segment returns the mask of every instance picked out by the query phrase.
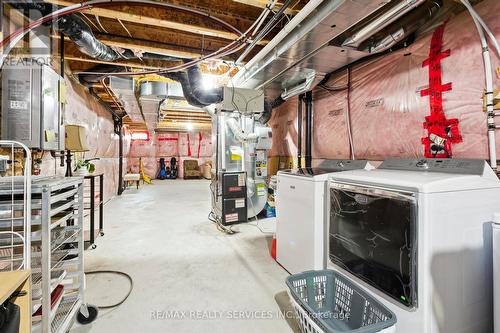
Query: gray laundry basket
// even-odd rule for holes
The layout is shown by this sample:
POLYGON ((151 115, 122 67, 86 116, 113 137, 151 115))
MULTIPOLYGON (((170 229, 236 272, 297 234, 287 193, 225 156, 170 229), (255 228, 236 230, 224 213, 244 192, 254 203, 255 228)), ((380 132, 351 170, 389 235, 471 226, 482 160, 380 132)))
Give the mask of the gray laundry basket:
POLYGON ((395 314, 379 302, 374 299, 353 282, 335 271, 329 270, 321 270, 319 271, 309 271, 289 276, 286 281, 293 304, 297 312, 297 317, 303 333, 336 333, 345 332, 354 333, 395 332, 396 318, 395 314))

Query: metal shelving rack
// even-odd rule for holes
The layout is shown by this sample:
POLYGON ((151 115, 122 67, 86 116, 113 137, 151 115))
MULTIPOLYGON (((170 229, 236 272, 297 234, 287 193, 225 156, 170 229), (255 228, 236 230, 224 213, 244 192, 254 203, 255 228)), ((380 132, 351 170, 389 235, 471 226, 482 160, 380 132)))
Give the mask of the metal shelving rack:
MULTIPOLYGON (((83 178, 77 177, 33 177, 31 189, 31 256, 33 308, 33 314, 40 306, 42 310, 42 316, 33 316, 33 332, 50 333, 67 332, 71 326, 78 312, 88 315, 88 310, 84 300, 85 281, 83 255, 84 246, 83 237, 83 178), (58 302, 51 304, 51 295, 58 285, 64 285, 63 293, 58 302)), ((13 197, 20 202, 22 201, 22 182, 14 182, 16 186, 12 187, 12 182, 8 183, 0 180, 0 208, 2 204, 2 198, 9 198, 13 197)))

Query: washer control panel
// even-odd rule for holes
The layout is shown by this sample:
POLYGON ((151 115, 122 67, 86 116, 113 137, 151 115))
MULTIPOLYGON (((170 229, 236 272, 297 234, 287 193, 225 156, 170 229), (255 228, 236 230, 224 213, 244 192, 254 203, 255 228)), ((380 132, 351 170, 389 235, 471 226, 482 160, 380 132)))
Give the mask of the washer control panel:
POLYGON ((445 159, 424 158, 420 159, 390 159, 386 160, 380 165, 378 169, 400 170, 411 171, 420 171, 435 172, 459 174, 482 175, 484 174, 486 164, 484 160, 462 159, 445 159))

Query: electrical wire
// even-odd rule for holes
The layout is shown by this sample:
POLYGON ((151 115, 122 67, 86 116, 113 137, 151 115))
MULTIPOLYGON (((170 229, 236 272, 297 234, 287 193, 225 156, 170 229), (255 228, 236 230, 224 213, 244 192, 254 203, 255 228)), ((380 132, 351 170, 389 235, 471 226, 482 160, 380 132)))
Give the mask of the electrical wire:
POLYGON ((352 130, 351 123, 351 109, 350 104, 351 82, 351 76, 352 76, 350 67, 348 67, 347 70, 347 81, 348 79, 347 86, 347 105, 346 120, 346 124, 348 132, 349 142, 351 155, 351 159, 355 161, 355 151, 354 147, 352 130))
MULTIPOLYGON (((249 37, 250 32, 258 25, 261 17, 266 13, 267 9, 265 8, 261 13, 258 18, 239 38, 216 51, 209 54, 185 63, 183 64, 160 70, 154 70, 138 72, 126 72, 104 73, 98 73, 102 75, 125 76, 145 75, 152 74, 158 74, 178 71, 187 69, 198 64, 207 59, 218 59, 236 53, 246 46, 246 43, 249 37)), ((78 74, 97 74, 94 72, 82 72, 78 74)), ((269 31, 263 35, 264 37, 269 31)), ((251 45, 255 41, 252 41, 251 45)), ((227 72, 230 73, 232 69, 231 70, 227 72)), ((275 26, 274 24, 271 29, 275 26)))
MULTIPOLYGON (((257 44, 261 40, 280 22, 284 12, 289 5, 291 4, 292 0, 286 0, 284 3, 276 13, 271 19, 257 35, 250 44, 245 50, 238 58, 235 62, 235 66, 236 65, 244 60, 249 53, 257 44)), ((265 10, 267 12, 267 6, 265 10)))
POLYGON ((96 271, 93 271, 85 272, 85 275, 89 275, 108 274, 112 274, 119 275, 123 276, 127 278, 130 284, 129 290, 128 291, 124 297, 118 302, 114 304, 108 305, 95 305, 100 309, 108 309, 117 307, 124 303, 128 298, 132 292, 134 287, 134 282, 131 276, 128 274, 124 272, 112 270, 100 270, 96 271))
POLYGON ((95 15, 94 16, 99 26, 105 33, 109 34, 109 32, 105 29, 100 20, 99 16, 95 15))
POLYGON ((91 20, 90 19, 85 13, 80 13, 82 16, 83 17, 85 18, 87 22, 91 24, 97 31, 102 32, 102 30, 91 20))
MULTIPOLYGON (((48 22, 65 15, 76 13, 94 7, 105 6, 110 4, 129 3, 137 3, 172 8, 190 12, 199 15, 204 16, 221 24, 229 30, 240 36, 238 39, 230 43, 212 54, 201 58, 196 61, 184 64, 184 66, 178 66, 163 71, 159 70, 150 71, 139 73, 135 71, 134 75, 142 75, 167 72, 177 70, 185 69, 195 65, 203 60, 217 56, 221 57, 227 55, 228 52, 236 52, 244 46, 238 45, 246 42, 246 33, 242 34, 238 29, 226 22, 205 12, 179 5, 148 0, 130 0, 126 1, 114 0, 92 0, 87 2, 75 3, 75 4, 55 11, 25 26, 20 28, 9 35, 0 42, 0 49, 3 48, 4 53, 0 59, 0 67, 2 66, 5 59, 12 49, 24 36, 28 32, 44 23, 48 22)), ((105 75, 130 75, 130 71, 123 73, 98 73, 105 75)), ((255 22, 249 30, 253 29, 255 22)), ((89 74, 97 74, 93 72, 89 74)))
POLYGON ((351 72, 349 68, 348 70, 348 80, 347 87, 343 87, 336 89, 330 89, 328 88, 324 85, 318 85, 318 86, 326 91, 332 96, 334 96, 333 93, 334 92, 342 91, 347 90, 347 110, 345 114, 346 130, 347 128, 350 152, 350 156, 352 160, 355 160, 355 152, 354 148, 352 131, 350 117, 350 92, 351 72))
POLYGON ((232 235, 237 233, 239 232, 235 231, 229 227, 229 228, 223 225, 222 222, 218 216, 212 211, 211 211, 208 216, 209 221, 213 222, 216 226, 219 231, 229 235, 232 235))
POLYGON ((133 37, 129 30, 127 28, 124 24, 120 19, 117 19, 118 21, 127 33, 131 38, 133 37))
POLYGON ((275 233, 271 231, 264 231, 259 225, 259 221, 258 214, 256 214, 255 208, 252 200, 250 200, 250 202, 252 206, 252 211, 253 209, 254 216, 256 220, 256 224, 254 225, 249 223, 249 225, 255 226, 261 233, 265 234, 269 234, 273 235, 275 233))

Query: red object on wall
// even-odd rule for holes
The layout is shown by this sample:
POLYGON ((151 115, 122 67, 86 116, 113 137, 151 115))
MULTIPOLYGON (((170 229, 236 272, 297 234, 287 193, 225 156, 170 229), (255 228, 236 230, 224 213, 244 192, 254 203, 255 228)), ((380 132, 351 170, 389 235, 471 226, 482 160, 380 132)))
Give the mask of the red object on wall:
POLYGON ((158 137, 158 141, 178 141, 178 138, 166 137, 158 137))
POLYGON ((198 149, 197 158, 200 158, 200 151, 201 149, 202 135, 200 131, 198 134, 198 149))
POLYGON ((276 260, 276 236, 274 233, 271 245, 271 257, 276 260))
POLYGON ((187 156, 190 157, 192 156, 190 144, 190 137, 188 132, 187 137, 187 144, 188 148, 187 146, 188 149, 187 156))
POLYGON ((429 55, 429 58, 423 62, 422 67, 429 66, 429 88, 421 91, 421 97, 429 96, 430 104, 430 115, 425 118, 426 120, 423 125, 428 133, 427 137, 422 138, 422 143, 425 149, 424 156, 430 158, 448 158, 452 157, 452 144, 460 143, 463 140, 459 130, 459 120, 455 118, 451 119, 447 119, 444 113, 442 96, 443 92, 452 91, 452 83, 442 84, 441 60, 450 56, 451 50, 442 51, 444 31, 446 26, 446 22, 437 28, 432 37, 429 55))

